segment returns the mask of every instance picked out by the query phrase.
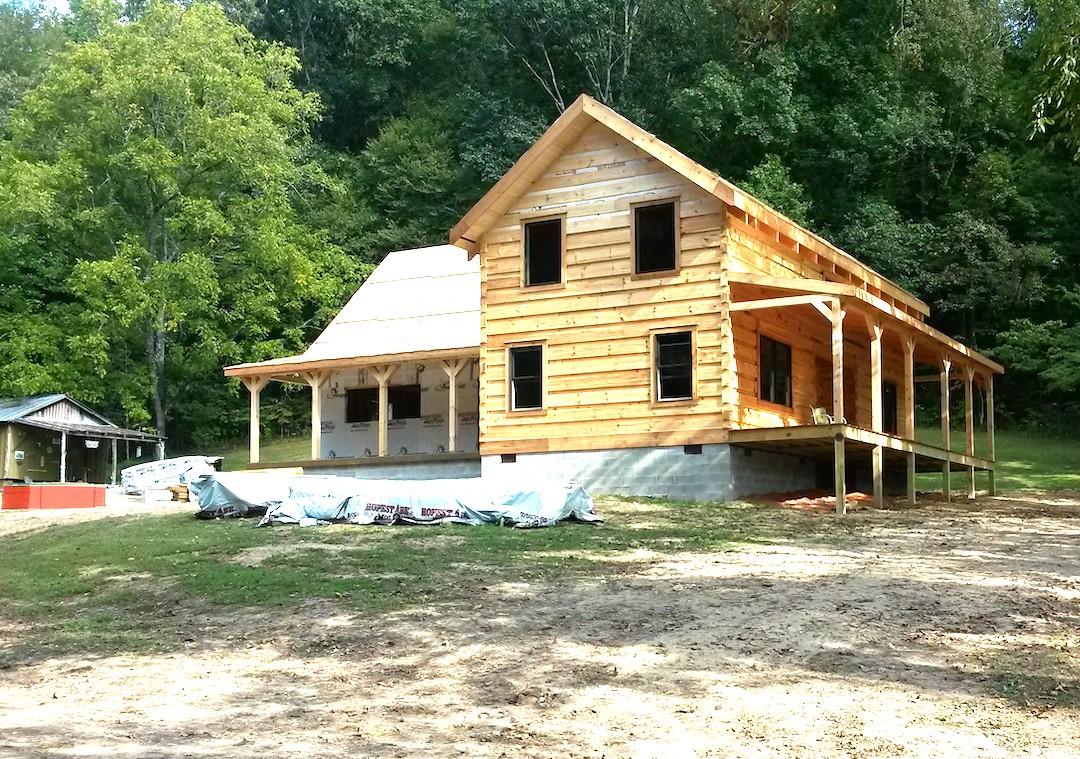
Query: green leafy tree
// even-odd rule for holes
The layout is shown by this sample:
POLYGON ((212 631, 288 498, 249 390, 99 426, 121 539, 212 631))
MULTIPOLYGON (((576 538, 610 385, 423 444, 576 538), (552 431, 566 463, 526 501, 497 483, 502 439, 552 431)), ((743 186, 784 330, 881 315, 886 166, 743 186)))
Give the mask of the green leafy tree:
POLYGON ((221 364, 298 347, 327 317, 328 304, 337 303, 351 267, 322 234, 301 223, 294 208, 296 187, 330 188, 333 182, 304 158, 310 125, 318 114, 318 96, 301 92, 292 84, 299 65, 293 51, 259 41, 213 5, 178 6, 154 1, 134 21, 105 23, 96 7, 97 35, 56 55, 41 82, 25 95, 12 114, 10 139, 0 146, 0 194, 23 199, 0 212, 12 232, 0 254, 24 268, 19 299, 0 338, 0 353, 20 357, 26 367, 39 366, 44 385, 68 380, 57 359, 66 354, 81 375, 93 378, 100 398, 111 385, 131 420, 141 421, 148 407, 154 428, 165 435, 169 418, 212 426, 225 403, 221 364), (62 334, 47 334, 44 348, 26 349, 27 330, 16 327, 18 315, 41 307, 62 334))

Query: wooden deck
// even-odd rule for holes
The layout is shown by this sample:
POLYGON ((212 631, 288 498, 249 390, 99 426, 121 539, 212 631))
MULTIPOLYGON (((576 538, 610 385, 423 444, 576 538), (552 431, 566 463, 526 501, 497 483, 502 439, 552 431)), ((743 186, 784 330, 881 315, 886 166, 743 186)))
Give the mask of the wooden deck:
POLYGON ((953 471, 967 471, 973 468, 978 471, 994 471, 994 461, 947 450, 939 447, 888 434, 878 433, 852 425, 834 424, 830 425, 795 426, 755 429, 731 430, 729 438, 730 444, 754 449, 819 458, 833 458, 837 436, 842 436, 846 448, 854 452, 870 452, 880 445, 887 459, 905 461, 908 454, 915 453, 916 470, 920 472, 941 472, 943 464, 948 461, 953 471))

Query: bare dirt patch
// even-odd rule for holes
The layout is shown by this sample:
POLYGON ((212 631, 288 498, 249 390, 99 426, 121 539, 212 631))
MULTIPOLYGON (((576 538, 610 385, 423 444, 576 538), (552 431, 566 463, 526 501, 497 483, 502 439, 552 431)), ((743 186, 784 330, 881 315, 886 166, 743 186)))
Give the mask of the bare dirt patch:
MULTIPOLYGON (((1058 492, 889 511, 861 511, 845 518, 794 516, 826 522, 813 541, 793 536, 713 553, 632 551, 598 576, 551 585, 523 580, 478 586, 468 599, 379 614, 356 613, 331 600, 304 603, 275 613, 202 610, 189 640, 169 654, 50 658, 0 671, 0 756, 279 757, 497 757, 958 756, 1080 756, 1080 496, 1058 492)), ((610 501, 600 507, 624 510, 628 521, 647 520, 652 506, 610 501)))

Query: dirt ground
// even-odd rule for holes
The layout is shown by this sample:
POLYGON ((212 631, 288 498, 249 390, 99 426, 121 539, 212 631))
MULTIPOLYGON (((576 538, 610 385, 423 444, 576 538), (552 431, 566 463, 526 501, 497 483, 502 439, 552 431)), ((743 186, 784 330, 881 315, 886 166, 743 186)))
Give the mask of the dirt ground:
POLYGON ((397 613, 357 617, 328 601, 310 602, 291 615, 225 611, 193 620, 191 639, 182 650, 163 655, 47 659, 0 671, 0 756, 7 757, 468 757, 1080 756, 1080 494, 1024 495, 896 511, 855 513, 845 518, 858 526, 858 539, 808 545, 775 541, 714 554, 628 552, 622 574, 556 587, 523 582, 479 587, 472 602, 441 603, 397 613))

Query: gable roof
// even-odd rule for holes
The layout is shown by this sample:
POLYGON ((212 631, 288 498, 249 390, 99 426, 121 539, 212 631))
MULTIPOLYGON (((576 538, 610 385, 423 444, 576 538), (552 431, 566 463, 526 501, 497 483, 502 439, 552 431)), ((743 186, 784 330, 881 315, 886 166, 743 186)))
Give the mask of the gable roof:
POLYGON ((758 218, 793 240, 797 245, 810 250, 827 260, 840 265, 884 293, 925 316, 929 315, 928 305, 833 244, 803 227, 696 162, 608 107, 583 94, 575 101, 468 212, 450 231, 449 242, 475 255, 480 238, 507 210, 516 197, 544 171, 546 167, 590 125, 599 122, 646 153, 725 203, 758 218))
POLYGON ((67 401, 80 409, 89 416, 97 420, 102 424, 108 426, 115 426, 112 422, 83 404, 64 394, 48 394, 18 398, 0 399, 0 423, 18 421, 39 411, 63 401, 67 401))
POLYGON ((480 260, 469 256, 457 246, 445 245, 397 251, 388 254, 319 336, 304 353, 294 356, 226 367, 226 376, 258 376, 278 371, 283 374, 296 373, 362 359, 403 359, 408 354, 427 354, 478 349, 480 344, 480 260))

